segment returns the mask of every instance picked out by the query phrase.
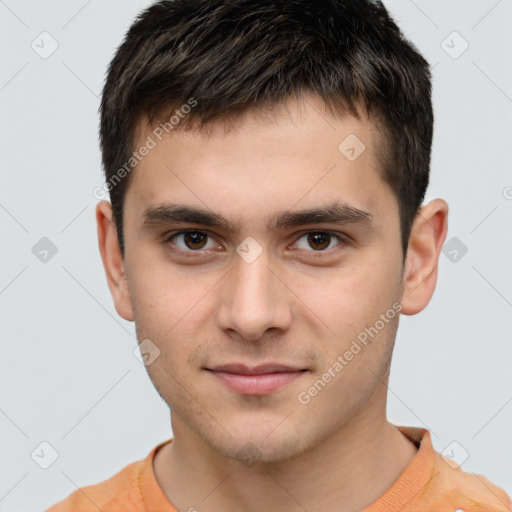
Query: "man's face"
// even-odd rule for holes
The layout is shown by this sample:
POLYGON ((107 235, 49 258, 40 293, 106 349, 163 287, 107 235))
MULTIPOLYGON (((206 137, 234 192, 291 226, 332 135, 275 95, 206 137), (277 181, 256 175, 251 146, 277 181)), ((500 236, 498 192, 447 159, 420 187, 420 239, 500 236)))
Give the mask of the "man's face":
MULTIPOLYGON (((327 115, 317 99, 308 97, 300 112, 296 104, 277 110, 274 119, 250 114, 228 133, 220 122, 211 134, 176 130, 164 136, 136 167, 124 203, 125 269, 139 342, 147 338, 159 348, 161 354, 147 367, 152 381, 173 412, 173 429, 195 433, 216 451, 228 457, 280 461, 318 445, 342 427, 385 416, 385 389, 378 379, 385 379, 398 322, 396 304, 400 302, 402 263, 398 205, 392 191, 380 177, 377 142, 381 139, 376 125, 347 116, 341 120, 327 115), (222 225, 207 225, 205 218, 180 220, 164 211, 166 205, 194 208, 227 221, 233 231, 222 225), (223 365, 245 365, 245 370, 266 364, 283 365, 296 372, 280 372, 272 377, 237 376, 238 370, 213 371, 223 365), (341 205, 338 221, 295 216, 298 212, 325 208, 334 203, 341 205), (365 145, 365 149, 356 144, 354 135, 365 145), (185 229, 189 234, 172 234, 185 229)), ((152 129, 140 130, 135 148, 144 144, 152 129)))

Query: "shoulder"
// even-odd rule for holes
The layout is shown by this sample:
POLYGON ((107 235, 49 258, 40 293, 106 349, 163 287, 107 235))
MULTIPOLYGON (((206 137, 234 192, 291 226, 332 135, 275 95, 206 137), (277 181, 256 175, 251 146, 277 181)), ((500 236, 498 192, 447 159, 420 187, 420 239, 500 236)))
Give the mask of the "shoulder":
POLYGON ((494 484, 481 474, 465 472, 459 467, 457 463, 436 452, 436 473, 432 480, 432 484, 435 484, 439 489, 439 496, 449 497, 450 501, 456 502, 458 507, 465 511, 492 512, 512 512, 512 501, 506 492, 501 488, 494 484))
POLYGON ((140 491, 139 478, 140 472, 147 459, 129 464, 113 476, 99 483, 79 488, 74 491, 66 498, 49 508, 46 512, 98 512, 99 509, 105 512, 126 512, 126 510, 136 512, 144 510, 140 491))
POLYGON ((419 448, 417 454, 408 467, 381 502, 384 504, 390 501, 399 503, 403 512, 452 512, 457 509, 466 512, 512 512, 512 501, 505 491, 480 474, 463 471, 457 462, 441 454, 434 449, 429 431, 423 428, 401 426, 397 428, 419 448))

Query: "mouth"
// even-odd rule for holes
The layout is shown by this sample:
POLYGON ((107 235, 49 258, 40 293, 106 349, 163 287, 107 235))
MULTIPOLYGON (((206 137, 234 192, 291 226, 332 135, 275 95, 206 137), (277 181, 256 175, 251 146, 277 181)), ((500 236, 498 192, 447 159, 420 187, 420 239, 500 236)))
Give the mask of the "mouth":
POLYGON ((204 369, 222 384, 231 390, 241 394, 252 395, 265 395, 276 391, 299 378, 309 370, 305 369, 295 368, 278 364, 267 364, 254 367, 250 367, 240 364, 230 364, 204 369))

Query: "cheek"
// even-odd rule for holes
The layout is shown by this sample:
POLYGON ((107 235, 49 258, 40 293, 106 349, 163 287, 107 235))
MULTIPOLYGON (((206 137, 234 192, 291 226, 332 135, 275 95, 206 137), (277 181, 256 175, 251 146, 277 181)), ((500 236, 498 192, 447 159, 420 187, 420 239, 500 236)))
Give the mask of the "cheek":
POLYGON ((157 265, 140 265, 131 275, 135 276, 131 281, 130 291, 139 341, 149 339, 156 344, 161 353, 161 362, 175 374, 179 374, 197 358, 197 354, 201 352, 205 340, 204 332, 211 323, 210 294, 215 293, 214 287, 219 277, 208 272, 201 275, 191 275, 190 270, 181 273, 167 265, 163 268, 157 265))
POLYGON ((319 279, 303 281, 298 292, 306 305, 337 335, 342 335, 352 333, 365 327, 367 323, 376 321, 396 300, 398 296, 398 275, 388 268, 377 268, 376 264, 346 269, 337 269, 331 273, 322 275, 319 279))
POLYGON ((185 319, 196 306, 200 306, 200 299, 212 285, 212 279, 205 275, 204 279, 194 274, 193 270, 187 269, 182 271, 168 263, 163 256, 155 257, 149 250, 147 256, 143 252, 131 260, 129 268, 130 295, 140 321, 147 325, 150 320, 152 330, 157 331, 160 338, 165 338, 166 333, 176 325, 180 323, 180 319, 185 319))
MULTIPOLYGON (((359 371, 369 365, 377 372, 381 365, 381 361, 387 358, 395 336, 400 296, 398 292, 399 274, 394 270, 395 262, 390 259, 386 261, 382 258, 369 258, 365 264, 360 260, 358 265, 345 269, 338 269, 318 280, 303 282, 300 293, 309 309, 315 312, 317 316, 309 315, 315 323, 312 330, 317 339, 322 339, 322 343, 317 343, 316 350, 321 351, 326 370, 341 356, 347 355, 343 371, 345 379, 335 379, 333 390, 339 386, 344 387, 342 381, 355 379, 357 382, 359 371), (381 315, 385 317, 383 321, 381 315)), ((305 308, 302 319, 307 317, 305 308)))

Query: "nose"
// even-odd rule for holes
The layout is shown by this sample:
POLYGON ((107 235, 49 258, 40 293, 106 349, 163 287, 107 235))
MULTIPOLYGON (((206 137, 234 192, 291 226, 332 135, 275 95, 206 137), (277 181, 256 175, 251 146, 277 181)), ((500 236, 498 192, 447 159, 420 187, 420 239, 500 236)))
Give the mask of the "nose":
POLYGON ((265 251, 254 261, 248 262, 237 256, 233 264, 234 268, 227 275, 223 284, 222 297, 217 319, 220 328, 226 331, 236 331, 240 337, 250 341, 254 341, 262 338, 267 330, 273 329, 286 330, 290 327, 292 317, 290 300, 292 295, 276 270, 271 268, 267 255, 265 251))

